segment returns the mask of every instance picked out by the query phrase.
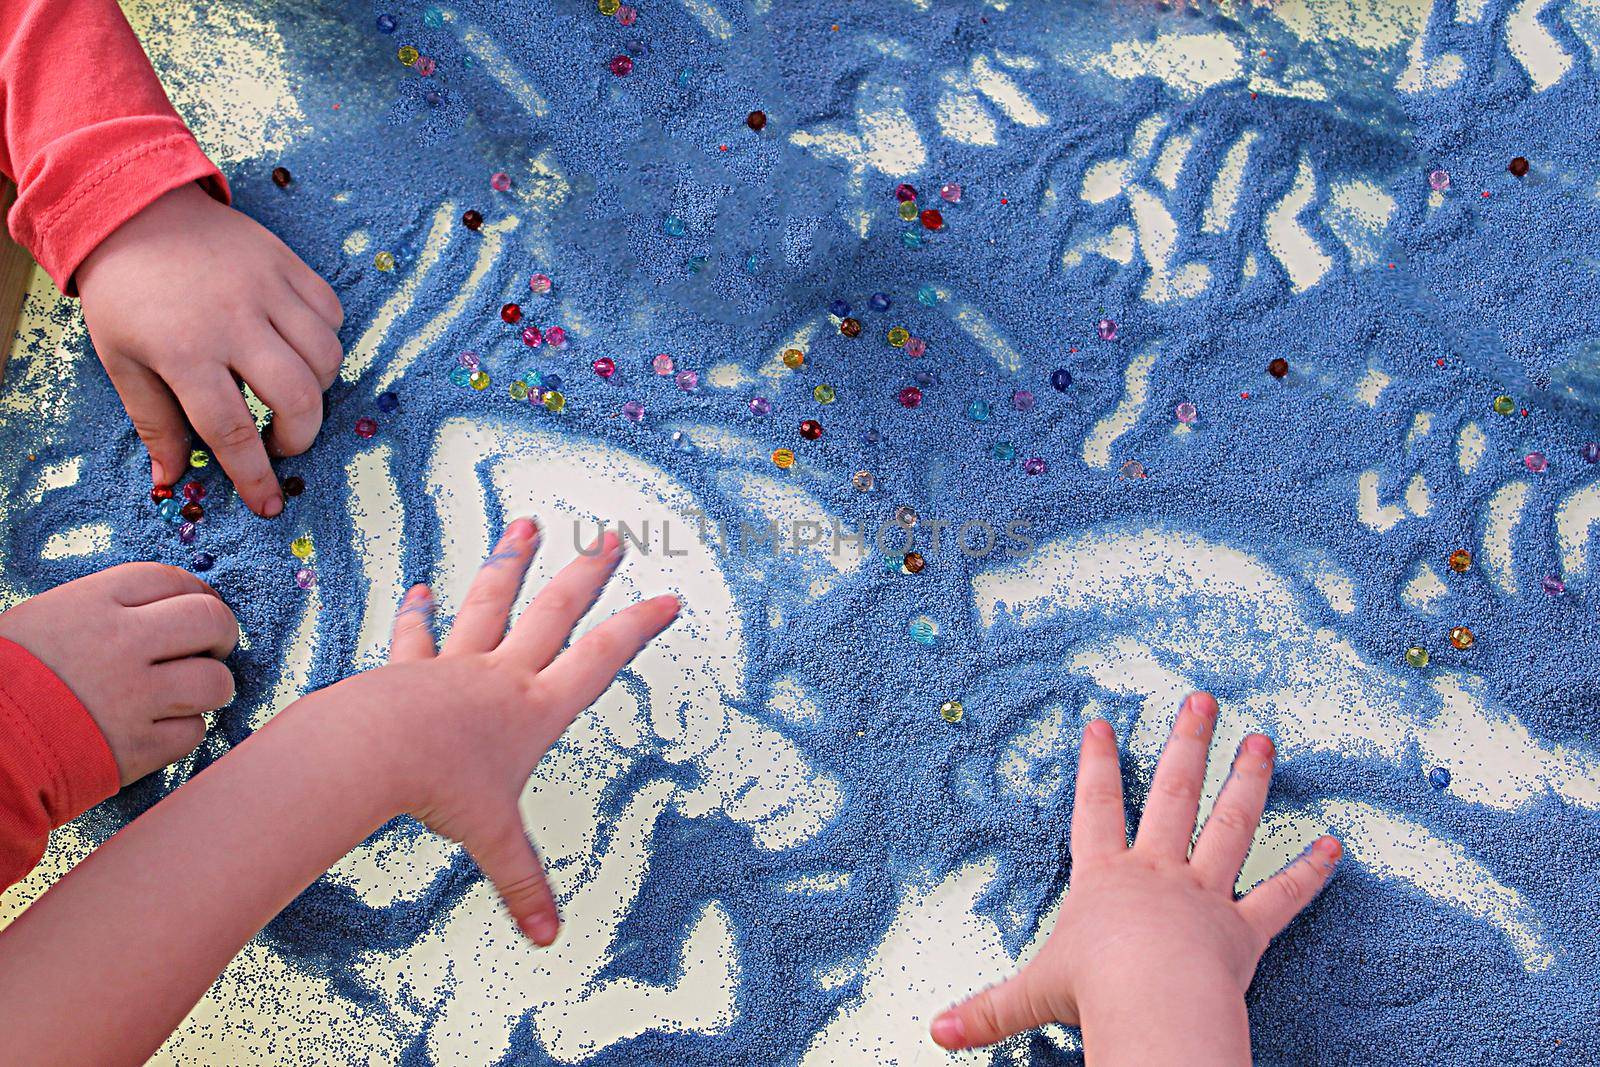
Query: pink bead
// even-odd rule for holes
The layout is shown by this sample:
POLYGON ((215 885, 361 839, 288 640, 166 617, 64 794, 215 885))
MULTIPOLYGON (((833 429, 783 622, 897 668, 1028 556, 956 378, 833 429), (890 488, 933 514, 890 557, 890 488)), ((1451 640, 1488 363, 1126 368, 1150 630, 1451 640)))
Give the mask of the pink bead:
POLYGON ((631 73, 634 65, 632 59, 625 55, 617 55, 610 60, 609 69, 616 77, 623 77, 631 73))
POLYGON ((675 366, 673 359, 670 355, 663 353, 655 356, 652 361, 652 369, 659 375, 665 376, 673 374, 675 366))
POLYGON ((917 193, 915 188, 909 184, 903 183, 897 186, 895 190, 895 197, 899 202, 915 201, 917 197, 917 193))
POLYGON ((364 439, 370 439, 376 434, 378 427, 377 421, 369 417, 361 417, 356 420, 354 428, 356 435, 364 439))
POLYGON ((1524 458, 1525 467, 1531 472, 1536 473, 1543 473, 1548 467, 1548 462, 1546 457, 1542 453, 1536 452, 1530 452, 1524 458))
POLYGON ((922 396, 921 390, 911 385, 902 389, 898 395, 898 400, 901 405, 907 408, 914 408, 921 404, 922 396))
POLYGON ((1197 416, 1197 410, 1194 404, 1187 401, 1178 404, 1175 409, 1175 416, 1179 422, 1186 425, 1194 422, 1197 416))
POLYGON ((185 500, 192 502, 197 502, 205 498, 206 494, 206 490, 203 484, 196 482, 189 482, 184 485, 182 490, 185 500))
POLYGON ((494 190, 502 192, 507 191, 511 188, 512 183, 509 175, 503 172, 497 172, 491 175, 490 182, 491 186, 494 190))
POLYGON ((1097 334, 1101 340, 1108 341, 1115 340, 1118 332, 1118 324, 1113 320, 1107 319, 1103 319, 1098 321, 1096 328, 1097 334))
POLYGON ((1451 182, 1450 175, 1443 169, 1435 169, 1429 173, 1428 180, 1431 189, 1438 192, 1446 191, 1450 186, 1451 182))
POLYGON ((614 360, 608 357, 599 357, 593 361, 592 366, 596 374, 605 379, 612 377, 615 372, 616 368, 614 360))
POLYGON ((695 391, 699 383, 698 374, 691 370, 683 370, 676 373, 675 380, 676 384, 680 390, 687 393, 695 391))
POLYGON ((939 188, 940 195, 946 202, 953 203, 957 203, 961 200, 962 194, 962 188, 958 183, 946 183, 939 188))
POLYGON ((540 346, 545 339, 537 326, 528 326, 521 331, 521 338, 524 344, 531 348, 540 346))
POLYGON ((420 56, 412 67, 420 76, 429 76, 435 71, 436 67, 435 61, 426 56, 420 56))
POLYGON ((639 422, 644 418, 645 412, 645 407, 642 402, 635 400, 630 400, 622 405, 622 413, 630 422, 639 422))
POLYGON ((926 353, 926 341, 916 337, 911 337, 905 342, 904 349, 907 355, 914 358, 920 358, 926 353))
POLYGON ((545 331, 544 340, 550 345, 555 348, 561 348, 565 346, 568 340, 566 331, 561 326, 554 326, 545 331))
POLYGON ((530 290, 536 294, 544 295, 550 292, 552 288, 552 280, 548 275, 541 273, 536 273, 531 276, 529 283, 530 290))
POLYGON ((637 9, 628 5, 623 5, 618 8, 615 16, 617 21, 624 27, 631 26, 636 22, 638 14, 637 9))

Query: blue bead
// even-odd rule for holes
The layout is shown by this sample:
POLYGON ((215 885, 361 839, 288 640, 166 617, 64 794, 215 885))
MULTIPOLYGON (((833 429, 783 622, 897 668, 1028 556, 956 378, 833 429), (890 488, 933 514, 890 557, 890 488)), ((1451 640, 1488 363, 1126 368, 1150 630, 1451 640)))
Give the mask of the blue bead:
POLYGON ((390 413, 397 411, 400 406, 398 396, 392 392, 385 392, 380 394, 376 399, 376 405, 381 412, 390 413))
POLYGON ((881 292, 873 293, 869 300, 869 304, 873 310, 880 311, 887 311, 891 305, 891 301, 887 294, 881 292))
POLYGON ((1014 460, 1016 455, 1016 448, 1010 441, 997 441, 993 447, 993 453, 996 458, 1003 462, 1010 462, 1014 460))
POLYGON ((926 386, 937 383, 937 379, 934 373, 928 370, 919 370, 914 374, 914 379, 919 386, 926 386))
POLYGON ((908 632, 912 639, 921 645, 929 647, 933 646, 938 642, 939 632, 937 623, 928 616, 919 616, 909 621, 908 632))
POLYGON ((452 383, 460 387, 467 387, 470 385, 471 373, 467 368, 458 366, 450 372, 449 378, 452 383))
POLYGON ((438 28, 442 26, 444 19, 443 14, 438 8, 430 6, 424 10, 422 17, 422 21, 424 25, 430 28, 438 28))
POLYGON ((674 431, 670 438, 671 445, 678 451, 687 453, 695 451, 695 447, 689 435, 685 431, 674 431))
POLYGON ((921 235, 917 230, 907 230, 902 233, 901 239, 904 246, 911 249, 919 248, 922 242, 921 235))
POLYGON ((212 554, 202 551, 196 553, 192 558, 192 563, 193 569, 197 572, 203 572, 208 571, 215 565, 215 558, 212 554))
POLYGON ((932 285, 925 285, 919 289, 917 297, 919 303, 925 306, 931 307, 936 305, 939 299, 937 291, 932 285))
POLYGON ((543 375, 541 383, 542 387, 548 390, 559 390, 563 380, 556 374, 550 373, 543 375))
POLYGON ((376 21, 377 29, 381 32, 387 34, 393 33, 397 27, 397 21, 394 16, 387 14, 383 14, 378 17, 376 21))
POLYGON ((438 106, 442 101, 442 96, 438 91, 430 90, 424 94, 425 101, 431 106, 438 106))
POLYGON ((1071 384, 1073 380, 1072 376, 1069 371, 1064 368, 1060 368, 1051 373, 1050 379, 1050 383, 1056 390, 1065 392, 1071 384))
POLYGON ((687 229, 682 219, 675 216, 668 216, 663 220, 662 227, 664 232, 668 235, 674 237, 682 237, 687 229))
POLYGON ((1449 786, 1451 779, 1450 771, 1443 767, 1436 767, 1428 772, 1428 780, 1435 789, 1443 789, 1449 786))
POLYGON ((846 301, 840 300, 833 300, 828 307, 828 311, 833 315, 840 318, 848 317, 850 311, 850 306, 846 301))
POLYGON ((975 399, 970 404, 967 410, 968 417, 974 421, 987 421, 990 417, 991 411, 989 403, 980 399, 975 399))
POLYGON ((863 442, 869 445, 875 445, 879 443, 881 439, 881 434, 876 428, 869 428, 863 434, 863 442))
POLYGON ((757 254, 751 253, 747 258, 744 264, 744 270, 748 273, 753 275, 759 273, 760 262, 757 254))
POLYGON ((688 258, 687 265, 691 273, 698 273, 705 267, 708 262, 708 256, 704 254, 697 254, 688 258))
POLYGON ((157 507, 157 511, 160 518, 169 522, 181 522, 181 506, 176 500, 168 499, 160 502, 157 507))

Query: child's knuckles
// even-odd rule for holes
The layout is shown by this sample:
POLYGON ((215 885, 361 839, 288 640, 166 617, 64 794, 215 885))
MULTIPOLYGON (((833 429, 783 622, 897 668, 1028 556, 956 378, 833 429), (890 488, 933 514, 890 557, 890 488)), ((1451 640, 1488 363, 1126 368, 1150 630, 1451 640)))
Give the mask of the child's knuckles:
POLYGON ((1080 803, 1087 805, 1108 806, 1121 806, 1122 798, 1120 783, 1101 782, 1079 784, 1077 795, 1080 803))
POLYGON ((1217 804, 1206 821, 1207 827, 1214 827, 1225 832, 1231 836, 1239 836, 1253 832, 1258 820, 1257 816, 1240 806, 1217 804))

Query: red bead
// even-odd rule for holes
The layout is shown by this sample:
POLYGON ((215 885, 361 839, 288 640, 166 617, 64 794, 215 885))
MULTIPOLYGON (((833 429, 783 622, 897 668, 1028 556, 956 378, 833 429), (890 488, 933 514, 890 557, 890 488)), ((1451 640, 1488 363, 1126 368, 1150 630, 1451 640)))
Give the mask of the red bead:
POLYGON ((632 72, 634 64, 632 59, 625 55, 617 55, 610 60, 609 67, 612 73, 619 78, 625 76, 632 72))
POLYGON ((273 169, 271 173, 271 180, 280 188, 285 188, 291 183, 292 179, 290 171, 286 168, 280 166, 273 169))
POLYGON ((909 386, 902 389, 898 395, 899 403, 908 408, 914 408, 920 405, 922 398, 921 390, 913 386, 909 386))
POLYGON ((500 314, 502 319, 509 324, 514 324, 520 321, 522 317, 522 310, 518 304, 514 303, 507 303, 502 308, 500 314))
POLYGON ((356 435, 364 439, 370 439, 376 434, 378 427, 377 421, 369 417, 361 417, 356 420, 354 428, 356 435))
POLYGON ((483 221, 481 213, 476 210, 470 209, 462 215, 462 222, 467 228, 475 231, 481 228, 483 221))
POLYGON ((841 334, 846 337, 853 338, 860 335, 862 328, 861 323, 856 319, 852 317, 846 317, 841 321, 839 329, 841 334))
POLYGON ((1279 357, 1270 361, 1267 368, 1270 375, 1275 378, 1282 379, 1286 377, 1289 371, 1289 365, 1286 359, 1279 357))
POLYGON ((531 348, 537 347, 543 343, 544 337, 538 327, 530 325, 524 328, 521 333, 521 338, 524 344, 531 348))
POLYGON ((941 213, 936 209, 931 208, 923 210, 920 214, 920 220, 923 226, 930 230, 937 230, 943 227, 943 218, 941 213))
POLYGON ((285 495, 291 497, 296 497, 302 494, 305 489, 305 482, 301 477, 292 475, 282 480, 282 489, 285 495))
POLYGON ((823 428, 820 423, 815 420, 808 419, 801 422, 799 429, 802 436, 808 440, 817 440, 823 435, 823 428))
POLYGON ((187 501, 196 502, 202 500, 206 495, 206 489, 201 483, 195 482, 188 482, 183 487, 183 496, 187 501))
POLYGON ((204 513, 202 507, 198 502, 190 501, 182 506, 180 510, 180 514, 182 518, 190 522, 196 522, 203 518, 204 513))
POLYGON ((1519 156, 1513 158, 1508 165, 1508 170, 1512 175, 1520 178, 1524 176, 1529 172, 1530 166, 1529 161, 1524 157, 1519 156))
POLYGON ((747 116, 746 123, 749 128, 754 131, 759 132, 763 129, 767 123, 767 116, 765 112, 760 110, 753 110, 747 116))
POLYGON ((614 375, 616 367, 614 360, 609 357, 599 357, 593 361, 592 366, 596 374, 603 378, 608 379, 614 375))
POLYGON ((895 192, 896 200, 902 202, 915 201, 917 197, 917 193, 914 187, 909 184, 902 183, 896 187, 895 192))
POLYGON ((174 493, 172 486, 163 484, 153 486, 150 492, 150 496, 153 502, 158 503, 173 497, 174 493))

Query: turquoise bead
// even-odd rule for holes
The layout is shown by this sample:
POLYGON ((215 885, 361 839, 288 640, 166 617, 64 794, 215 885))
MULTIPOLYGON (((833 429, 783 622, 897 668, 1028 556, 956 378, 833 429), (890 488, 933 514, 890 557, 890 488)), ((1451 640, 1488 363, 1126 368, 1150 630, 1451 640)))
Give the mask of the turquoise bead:
POLYGON ((1016 455, 1016 448, 1010 441, 997 441, 993 447, 993 453, 996 458, 1003 462, 1010 462, 1014 460, 1016 455))
POLYGON ((971 420, 981 422, 986 421, 990 418, 991 410, 989 403, 979 399, 975 399, 970 404, 967 410, 967 415, 971 420))
POLYGON ((908 626, 908 633, 915 642, 923 646, 932 647, 937 643, 939 636, 939 628, 936 622, 925 614, 912 619, 908 626))

